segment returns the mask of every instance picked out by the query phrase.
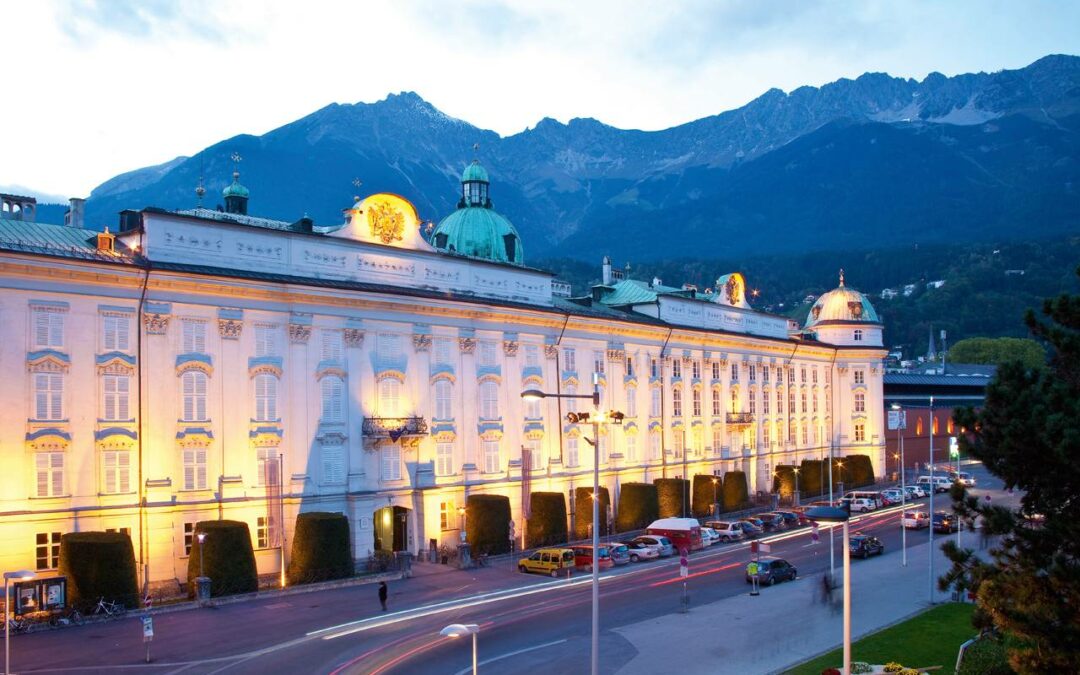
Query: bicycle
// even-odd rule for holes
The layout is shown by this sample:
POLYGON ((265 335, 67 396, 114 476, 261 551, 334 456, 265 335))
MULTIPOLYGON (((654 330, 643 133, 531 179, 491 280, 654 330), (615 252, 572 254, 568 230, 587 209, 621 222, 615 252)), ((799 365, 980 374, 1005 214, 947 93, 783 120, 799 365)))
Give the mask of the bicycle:
POLYGON ((117 618, 123 615, 126 611, 126 607, 121 603, 114 601, 106 601, 102 596, 91 612, 95 615, 99 615, 104 614, 107 619, 117 618))
POLYGON ((49 623, 53 626, 82 625, 84 621, 82 613, 75 608, 71 608, 66 612, 62 612, 54 614, 50 617, 49 623))
POLYGON ((20 634, 29 632, 30 621, 22 617, 13 617, 8 620, 8 629, 11 634, 20 634))

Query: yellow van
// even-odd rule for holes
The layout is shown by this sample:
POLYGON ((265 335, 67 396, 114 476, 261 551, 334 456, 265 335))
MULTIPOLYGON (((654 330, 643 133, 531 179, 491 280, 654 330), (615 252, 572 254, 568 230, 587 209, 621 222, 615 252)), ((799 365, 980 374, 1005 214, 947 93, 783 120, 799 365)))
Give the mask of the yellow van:
POLYGON ((568 571, 574 567, 575 561, 574 551, 570 549, 556 548, 537 549, 530 557, 519 560, 518 565, 519 572, 525 573, 530 572, 546 574, 552 577, 558 577, 563 570, 568 571))

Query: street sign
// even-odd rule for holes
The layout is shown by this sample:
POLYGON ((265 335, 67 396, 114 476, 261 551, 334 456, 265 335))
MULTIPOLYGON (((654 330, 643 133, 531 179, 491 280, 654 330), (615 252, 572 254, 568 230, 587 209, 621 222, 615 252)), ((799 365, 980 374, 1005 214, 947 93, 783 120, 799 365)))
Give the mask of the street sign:
POLYGON ((685 553, 683 553, 680 558, 680 576, 684 578, 688 577, 688 559, 685 553))
POLYGON ((151 616, 141 617, 142 623, 143 640, 146 642, 152 640, 154 635, 153 626, 153 621, 151 616))
POLYGON ((760 552, 764 553, 768 553, 772 550, 771 549, 770 545, 766 543, 760 543, 758 549, 760 552))
POLYGON ((959 455, 958 441, 956 436, 950 436, 949 439, 949 450, 950 456, 954 457, 958 457, 959 455))
POLYGON ((750 549, 751 553, 756 554, 759 552, 760 544, 761 543, 755 540, 751 542, 751 546, 750 549))
POLYGON ((818 543, 820 539, 819 530, 819 526, 817 522, 813 522, 812 526, 811 537, 813 543, 818 543))

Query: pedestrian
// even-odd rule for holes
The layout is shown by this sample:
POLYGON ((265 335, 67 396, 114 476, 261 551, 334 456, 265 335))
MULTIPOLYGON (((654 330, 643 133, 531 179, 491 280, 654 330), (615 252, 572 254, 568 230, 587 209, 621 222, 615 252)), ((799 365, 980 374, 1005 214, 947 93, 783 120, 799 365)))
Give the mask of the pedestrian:
POLYGON ((385 581, 379 582, 378 596, 382 607, 382 611, 387 611, 387 605, 388 589, 385 581))
POLYGON ((828 574, 824 574, 822 578, 823 579, 822 590, 822 600, 823 604, 827 605, 830 603, 832 594, 832 586, 828 574))

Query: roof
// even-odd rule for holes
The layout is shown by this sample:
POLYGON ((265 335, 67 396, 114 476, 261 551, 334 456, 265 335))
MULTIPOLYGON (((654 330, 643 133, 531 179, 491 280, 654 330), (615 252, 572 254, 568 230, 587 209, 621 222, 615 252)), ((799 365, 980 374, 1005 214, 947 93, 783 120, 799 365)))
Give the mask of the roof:
POLYGON ((487 172, 482 165, 480 165, 479 161, 474 159, 472 163, 466 167, 462 174, 461 183, 475 181, 490 182, 487 172))
POLYGON ((97 231, 38 222, 7 219, 0 219, 0 250, 33 253, 52 256, 109 262, 119 262, 134 263, 135 259, 123 251, 114 253, 99 251, 96 245, 97 231))
POLYGON ((700 527, 699 520, 692 518, 676 518, 664 518, 656 520, 649 525, 646 529, 669 529, 680 530, 689 529, 695 527, 700 527))
POLYGON ((178 210, 174 212, 150 207, 144 210, 153 213, 165 213, 191 216, 218 221, 284 231, 298 231, 299 227, 298 223, 291 223, 284 221, 220 211, 199 207, 194 209, 178 210))
POLYGON ((808 329, 813 326, 834 323, 863 323, 880 324, 880 320, 875 309, 866 296, 854 289, 844 286, 842 277, 839 287, 824 294, 813 303, 805 325, 808 329))
POLYGON ((644 281, 628 279, 617 282, 613 285, 597 286, 601 291, 598 302, 611 306, 629 305, 655 302, 659 295, 680 294, 688 297, 690 292, 682 289, 660 285, 653 286, 644 281))
POLYGON ((249 198, 249 190, 238 182, 239 174, 238 172, 234 172, 233 177, 233 182, 222 190, 223 197, 235 196, 245 198, 249 198))
POLYGON ((993 377, 985 375, 934 375, 907 373, 887 373, 883 375, 884 385, 915 385, 938 386, 954 386, 980 388, 985 388, 993 377))
POLYGON ((509 220, 492 209, 482 206, 466 206, 458 209, 443 219, 434 230, 431 240, 434 244, 441 241, 440 235, 445 235, 445 241, 435 247, 440 250, 455 252, 474 257, 520 265, 524 263, 523 250, 520 236, 509 220), (513 242, 509 252, 507 241, 504 237, 513 236, 513 242))

